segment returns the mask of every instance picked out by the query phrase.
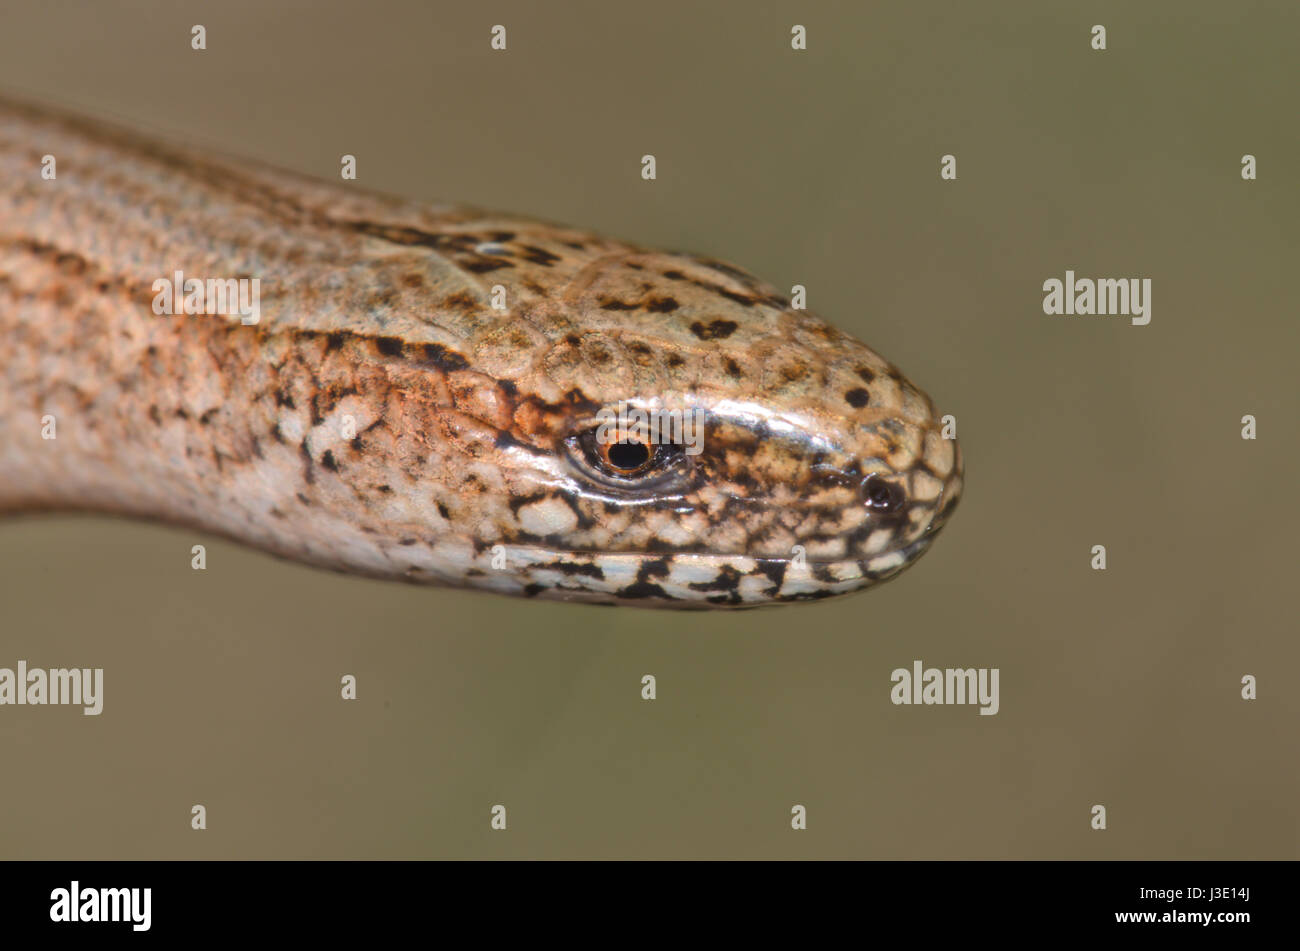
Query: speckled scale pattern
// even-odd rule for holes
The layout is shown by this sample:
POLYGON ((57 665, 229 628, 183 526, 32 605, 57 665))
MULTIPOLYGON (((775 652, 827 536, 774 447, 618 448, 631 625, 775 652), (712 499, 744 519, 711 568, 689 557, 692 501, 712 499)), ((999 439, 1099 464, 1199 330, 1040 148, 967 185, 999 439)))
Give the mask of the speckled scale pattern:
POLYGON ((352 573, 539 597, 673 607, 751 606, 843 594, 894 576, 925 551, 959 499, 963 469, 956 441, 943 438, 932 402, 879 355, 737 268, 712 259, 651 251, 577 230, 455 206, 419 204, 143 140, 117 129, 24 106, 0 104, 0 337, 6 344, 0 383, 0 510, 75 509, 137 514, 217 532, 286 557, 352 573), (706 421, 702 453, 683 459, 670 482, 643 487, 606 484, 577 459, 571 438, 620 401, 645 408, 701 411, 706 421), (178 271, 195 278, 259 278, 261 321, 245 327, 236 316, 156 316, 152 284, 178 271), (874 474, 903 488, 905 505, 883 513, 864 503, 864 482, 874 474), (38 175, 45 153, 58 159, 55 181, 38 175), (41 418, 56 417, 57 439, 41 439, 41 418), (505 310, 493 308, 494 285, 505 290, 505 310))

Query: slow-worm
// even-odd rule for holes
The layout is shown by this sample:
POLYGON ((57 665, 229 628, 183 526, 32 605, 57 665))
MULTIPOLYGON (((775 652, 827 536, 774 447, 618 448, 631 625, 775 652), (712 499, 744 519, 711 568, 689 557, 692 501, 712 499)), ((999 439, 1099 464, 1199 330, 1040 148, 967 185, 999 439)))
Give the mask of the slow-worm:
POLYGON ((0 511, 68 509, 156 518, 214 532, 292 559, 356 574, 566 600, 682 607, 747 606, 817 598, 860 589, 895 575, 924 553, 958 500, 962 457, 927 398, 888 361, 739 269, 708 258, 655 251, 577 230, 462 207, 419 204, 149 141, 114 127, 23 105, 0 103, 0 511), (185 314, 181 293, 192 279, 260 287, 256 321, 227 302, 221 314, 185 314), (165 287, 183 275, 169 315, 165 287), (658 433, 638 425, 663 420, 658 433))

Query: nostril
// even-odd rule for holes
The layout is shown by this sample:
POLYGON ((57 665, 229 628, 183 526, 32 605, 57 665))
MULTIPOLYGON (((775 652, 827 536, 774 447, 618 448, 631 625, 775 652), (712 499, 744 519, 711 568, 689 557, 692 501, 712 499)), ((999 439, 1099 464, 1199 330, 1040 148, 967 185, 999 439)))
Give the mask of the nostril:
POLYGON ((903 504, 905 500, 905 493, 901 486, 873 473, 864 480, 861 487, 863 499, 868 507, 877 512, 886 513, 897 511, 903 504))

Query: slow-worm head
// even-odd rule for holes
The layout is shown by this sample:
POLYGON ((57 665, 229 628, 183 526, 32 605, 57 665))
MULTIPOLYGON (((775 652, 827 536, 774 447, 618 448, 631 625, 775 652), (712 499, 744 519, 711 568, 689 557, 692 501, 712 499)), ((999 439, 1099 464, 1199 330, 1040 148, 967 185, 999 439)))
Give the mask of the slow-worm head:
POLYGON ((0 507, 120 511, 216 531, 283 556, 368 576, 471 587, 517 595, 662 607, 755 606, 849 593, 897 575, 927 549, 959 500, 962 456, 927 397, 884 358, 736 267, 698 256, 653 251, 577 230, 460 207, 421 205, 145 141, 112 128, 0 103, 0 332, 12 347, 0 384, 0 507), (158 282, 173 277, 260 282, 260 314, 158 314, 158 282), (44 154, 58 155, 58 178, 43 181, 38 170, 44 154), (41 437, 46 418, 58 420, 57 440, 41 437))

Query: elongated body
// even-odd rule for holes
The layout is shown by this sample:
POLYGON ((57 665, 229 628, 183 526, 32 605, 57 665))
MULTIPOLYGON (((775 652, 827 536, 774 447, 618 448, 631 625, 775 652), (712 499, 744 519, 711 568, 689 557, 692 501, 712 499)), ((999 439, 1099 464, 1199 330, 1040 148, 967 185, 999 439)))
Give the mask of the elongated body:
POLYGON ((295 560, 378 577, 475 587, 513 594, 653 606, 742 606, 850 592, 894 575, 924 552, 959 497, 962 461, 928 399, 883 358, 739 270, 709 259, 650 251, 581 231, 459 207, 422 205, 137 139, 114 128, 0 102, 0 510, 69 509, 135 514, 204 528, 295 560), (212 309, 212 281, 231 292, 214 314, 183 312, 195 279, 197 309, 212 309), (238 289, 256 286, 256 314, 237 306, 238 289), (640 422, 648 415, 678 425, 650 433, 640 422))

